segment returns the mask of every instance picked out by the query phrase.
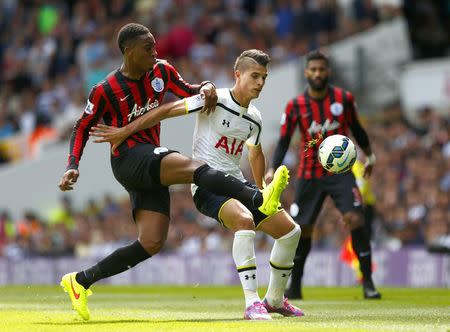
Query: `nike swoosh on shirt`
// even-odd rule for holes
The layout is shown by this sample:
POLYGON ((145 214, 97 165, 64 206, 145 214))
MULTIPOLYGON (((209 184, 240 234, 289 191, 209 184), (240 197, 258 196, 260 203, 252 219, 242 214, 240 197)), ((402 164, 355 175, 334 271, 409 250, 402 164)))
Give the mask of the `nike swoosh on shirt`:
POLYGON ((120 101, 122 101, 126 100, 129 95, 124 96, 126 97, 120 98, 120 101))
POLYGON ((70 280, 72 291, 76 299, 79 299, 80 295, 80 293, 76 293, 76 292, 73 286, 72 275, 70 279, 70 280))

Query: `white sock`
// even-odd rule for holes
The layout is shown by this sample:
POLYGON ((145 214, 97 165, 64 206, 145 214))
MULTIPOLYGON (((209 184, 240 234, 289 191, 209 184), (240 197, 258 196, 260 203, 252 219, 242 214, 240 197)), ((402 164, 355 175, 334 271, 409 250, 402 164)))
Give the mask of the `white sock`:
POLYGON ((284 296, 284 291, 292 269, 294 264, 293 261, 298 243, 300 238, 301 230, 299 225, 295 224, 295 228, 291 231, 278 239, 276 239, 271 252, 270 261, 271 271, 269 284, 265 298, 269 304, 274 307, 281 307, 284 296))
POLYGON ((244 293, 247 308, 255 302, 261 301, 257 293, 257 286, 256 263, 254 244, 255 235, 255 231, 251 230, 242 230, 235 232, 232 251, 233 258, 237 269, 244 293))

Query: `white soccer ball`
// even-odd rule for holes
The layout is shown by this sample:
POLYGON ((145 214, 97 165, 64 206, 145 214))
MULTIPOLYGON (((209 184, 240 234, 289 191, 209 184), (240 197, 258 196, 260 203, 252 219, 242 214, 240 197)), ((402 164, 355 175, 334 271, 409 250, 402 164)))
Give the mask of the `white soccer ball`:
POLYGON ((348 137, 341 135, 333 135, 329 136, 320 144, 318 157, 319 161, 324 168, 328 171, 336 174, 340 173, 344 173, 350 170, 357 158, 357 153, 356 148, 352 141, 348 137))

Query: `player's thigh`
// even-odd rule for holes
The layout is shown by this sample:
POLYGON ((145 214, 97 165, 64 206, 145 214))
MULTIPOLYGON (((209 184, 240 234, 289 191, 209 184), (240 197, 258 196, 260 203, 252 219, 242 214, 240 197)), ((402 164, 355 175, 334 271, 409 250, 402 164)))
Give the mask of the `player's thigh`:
POLYGON ((279 210, 276 214, 269 217, 263 222, 259 224, 257 229, 271 236, 275 239, 277 239, 287 234, 294 229, 295 225, 294 221, 288 213, 284 210, 279 210))
POLYGON ((129 195, 134 219, 137 223, 137 210, 143 210, 156 212, 164 215, 170 218, 170 196, 169 192, 168 187, 160 185, 154 185, 152 189, 146 190, 128 190, 129 195))
POLYGON ((292 218, 303 228, 304 225, 314 225, 321 208, 326 197, 326 193, 324 191, 320 179, 299 179, 296 184, 294 203, 290 206, 290 210, 289 212, 292 218))
POLYGON ((120 156, 111 158, 111 164, 114 176, 128 191, 146 191, 161 187, 160 175, 161 161, 164 157, 171 154, 175 154, 176 151, 170 150, 164 147, 159 147, 149 144, 138 144, 138 145, 126 151, 120 156))
POLYGON ((345 222, 353 224, 355 223, 362 222, 362 200, 354 175, 350 172, 345 172, 347 173, 333 175, 325 179, 324 184, 326 192, 331 196, 337 209, 342 213, 345 222))
POLYGON ((160 174, 160 178, 161 184, 168 186, 174 184, 189 183, 193 183, 193 177, 195 170, 199 167, 204 164, 203 162, 191 159, 179 153, 172 153, 163 157, 161 161, 160 174))
POLYGON ((135 210, 135 217, 139 234, 138 238, 141 244, 144 248, 149 254, 153 255, 160 251, 166 240, 169 226, 169 217, 164 214, 159 212, 140 209, 135 210))
POLYGON ((198 211, 205 215, 218 221, 221 225, 235 231, 240 229, 237 228, 247 225, 247 228, 239 228, 242 229, 253 229, 254 227, 251 213, 238 201, 228 197, 216 195, 198 186, 193 197, 194 203, 198 211), (225 220, 221 219, 221 216, 225 218, 228 225, 225 225, 225 220), (240 220, 239 222, 233 219, 236 218, 240 220), (232 210, 236 208, 236 212, 232 210))
POLYGON ((223 203, 218 212, 218 217, 222 224, 227 228, 233 231, 244 230, 254 230, 255 226, 252 213, 240 202, 235 199, 230 199, 223 203))

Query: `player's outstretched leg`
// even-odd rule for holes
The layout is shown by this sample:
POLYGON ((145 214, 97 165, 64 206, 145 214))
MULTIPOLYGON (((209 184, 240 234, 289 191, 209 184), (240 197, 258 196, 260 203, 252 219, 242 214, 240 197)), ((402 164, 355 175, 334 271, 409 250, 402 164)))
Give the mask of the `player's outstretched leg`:
MULTIPOLYGON (((248 186, 240 180, 230 175, 212 168, 205 164, 195 169, 193 176, 193 180, 195 184, 219 196, 224 196, 237 199, 246 206, 251 206, 268 216, 270 216, 278 212, 278 208, 280 204, 280 196, 288 183, 289 173, 288 169, 283 165, 278 168, 274 175, 273 181, 262 191, 248 186)), ((169 185, 173 183, 185 183, 186 178, 182 177, 165 181, 169 185)), ((167 163, 165 165, 172 165, 167 163)))
POLYGON ((275 171, 272 182, 264 188, 262 192, 263 196, 263 200, 262 205, 257 209, 266 215, 270 216, 278 212, 278 208, 280 204, 280 198, 283 191, 286 187, 288 183, 289 175, 289 171, 286 166, 282 165, 275 171))
POLYGON ((67 274, 62 277, 60 284, 64 290, 69 296, 73 306, 73 309, 77 311, 81 318, 85 320, 90 320, 90 313, 87 304, 87 297, 93 293, 90 289, 86 289, 80 284, 76 281, 75 277, 78 272, 73 272, 67 274))

